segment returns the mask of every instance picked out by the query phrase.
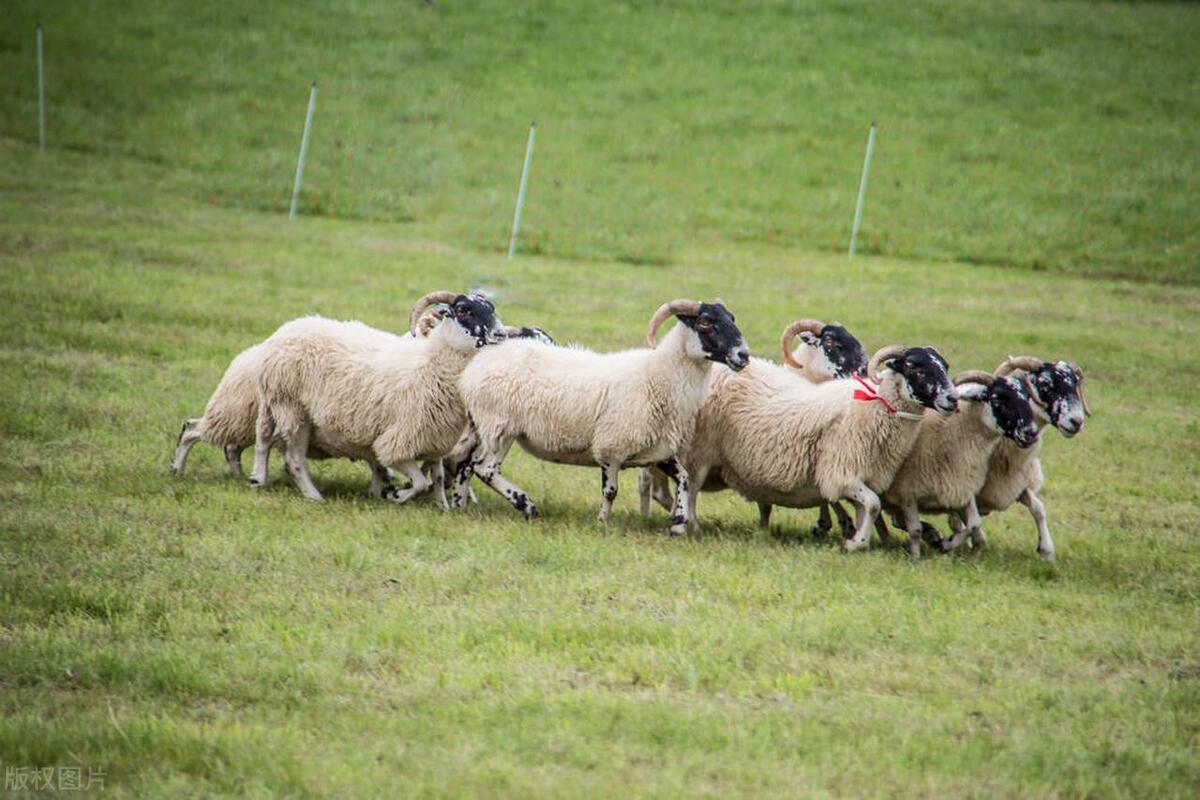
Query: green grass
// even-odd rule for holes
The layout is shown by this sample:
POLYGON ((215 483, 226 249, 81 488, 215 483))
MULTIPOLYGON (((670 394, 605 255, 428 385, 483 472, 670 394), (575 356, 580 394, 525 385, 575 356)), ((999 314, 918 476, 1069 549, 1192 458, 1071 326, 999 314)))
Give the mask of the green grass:
POLYGON ((1200 16, 1190 4, 1063 2, 678 2, 447 2, 435 8, 420 1, 235 4, 126 1, 82 4, 9 2, 0 35, 0 135, 36 142, 33 26, 40 17, 46 28, 50 142, 86 153, 113 153, 175 168, 171 179, 191 199, 233 209, 285 210, 310 80, 321 84, 303 211, 311 215, 404 222, 414 234, 494 252, 505 247, 528 123, 541 123, 522 246, 527 253, 647 264, 682 263, 689 244, 774 243, 823 252, 845 252, 869 121, 879 121, 879 137, 861 246, 863 251, 920 260, 961 261, 1195 284, 1200 237, 1194 200, 1200 193, 1197 72, 1200 68, 1200 16))
POLYGON ((840 258, 749 246, 689 252, 688 267, 653 268, 544 259, 508 261, 406 236, 394 225, 228 212, 153 193, 165 172, 131 161, 59 153, 40 161, 28 146, 4 142, 0 192, 1 377, 8 390, 0 411, 0 763, 103 765, 108 787, 129 794, 287 792, 322 794, 675 794, 1193 795, 1200 777, 1200 649, 1197 645, 1197 427, 1190 398, 1199 375, 1194 353, 1200 291, 971 267, 864 259, 849 269, 840 258), (446 517, 426 502, 400 509, 365 498, 366 470, 350 464, 317 464, 315 477, 332 498, 322 506, 305 502, 284 477, 258 495, 223 477, 219 453, 198 446, 186 479, 165 474, 180 419, 198 413, 231 355, 291 316, 314 310, 398 329, 412 299, 428 287, 488 284, 508 321, 541 323, 562 339, 608 348, 636 345, 646 317, 662 297, 723 294, 755 348, 768 354, 781 326, 796 315, 838 316, 872 348, 894 340, 934 342, 957 367, 993 365, 1011 351, 1070 357, 1085 365, 1096 415, 1076 440, 1048 439, 1046 500, 1061 556, 1057 567, 1037 562, 1032 524, 1021 511, 989 519, 990 547, 980 555, 910 562, 901 549, 847 556, 803 536, 812 514, 782 510, 771 534, 756 531, 754 508, 725 494, 701 498, 708 534, 668 540, 662 514, 647 523, 637 515, 633 474, 625 474, 615 522, 598 526, 596 474, 514 456, 509 470, 543 506, 544 520, 531 527, 484 489, 480 508, 446 517))
POLYGON ((55 107, 51 152, 39 158, 28 127, 31 5, 6 6, 0 33, 0 577, 0 766, 99 766, 112 795, 923 796, 1194 797, 1200 788, 1200 426, 1195 413, 1200 312, 1189 205, 1196 188, 1189 38, 1197 17, 1184 5, 947 3, 910 10, 748 4, 725 16, 693 5, 483 6, 442 2, 440 13, 415 4, 318 8, 309 14, 148 5, 44 7, 55 107), (758 531, 756 509, 727 493, 701 497, 704 535, 668 539, 665 515, 639 517, 634 473, 625 473, 613 522, 598 525, 599 476, 514 455, 506 467, 544 511, 532 527, 482 487, 479 507, 445 516, 424 499, 403 509, 368 499, 362 465, 315 463, 326 504, 307 503, 276 468, 272 488, 253 494, 224 476, 220 453, 198 445, 183 480, 166 474, 180 420, 198 413, 231 357, 290 317, 314 311, 397 330, 424 291, 488 286, 506 322, 541 324, 561 340, 606 349, 637 346, 652 308, 671 296, 725 297, 757 354, 772 356, 780 328, 798 315, 842 320, 871 349, 896 341, 937 345, 955 368, 991 367, 1012 352, 1080 361, 1095 415, 1079 438, 1047 438, 1045 499, 1060 561, 1038 562, 1034 526, 1023 509, 988 518, 985 551, 912 562, 901 548, 847 555, 805 534, 814 514, 780 509, 771 532, 758 531), (866 116, 887 105, 868 213, 869 255, 848 265, 842 255, 866 116), (290 225, 284 215, 309 63, 320 65, 322 89, 306 217, 290 225), (527 120, 536 106, 541 129, 524 246, 543 258, 501 258, 527 120), (992 161, 957 160, 1001 121, 1014 129, 987 142, 992 161), (1137 218, 1121 217, 1109 182, 1145 203, 1137 218), (800 114, 799 85, 819 110, 800 114), (1137 113, 1102 116, 1105 101, 1137 113))

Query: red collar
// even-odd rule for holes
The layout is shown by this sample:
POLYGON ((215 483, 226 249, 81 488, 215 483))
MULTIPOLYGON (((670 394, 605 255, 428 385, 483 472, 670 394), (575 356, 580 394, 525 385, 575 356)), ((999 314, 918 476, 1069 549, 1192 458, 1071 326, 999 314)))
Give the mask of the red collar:
POLYGON ((852 377, 863 388, 854 390, 853 399, 859 401, 877 401, 883 404, 889 414, 897 414, 897 409, 887 399, 878 394, 877 390, 857 374, 853 374, 852 377))

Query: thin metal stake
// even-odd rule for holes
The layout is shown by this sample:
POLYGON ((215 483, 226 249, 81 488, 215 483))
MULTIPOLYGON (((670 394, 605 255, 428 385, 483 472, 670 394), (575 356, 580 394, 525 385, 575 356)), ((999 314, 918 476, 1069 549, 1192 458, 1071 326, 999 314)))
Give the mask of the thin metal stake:
POLYGON ((512 232, 508 254, 509 259, 514 258, 522 210, 526 192, 528 176, 534 147, 536 127, 536 122, 532 122, 530 128, 522 173, 516 203, 512 232))
POLYGON ((859 232, 872 155, 875 138, 875 125, 873 121, 870 127, 868 141, 860 185, 856 206, 849 247, 848 259, 853 259, 855 250, 857 236, 859 232))
POLYGON ((317 84, 315 80, 312 85, 302 138, 290 207, 289 219, 294 219, 296 215, 299 195, 302 183, 302 176, 306 157, 317 96, 317 84))
POLYGON ((46 145, 45 124, 45 107, 43 31, 39 23, 36 29, 36 41, 38 76, 38 109, 39 143, 40 152, 44 154, 46 145))

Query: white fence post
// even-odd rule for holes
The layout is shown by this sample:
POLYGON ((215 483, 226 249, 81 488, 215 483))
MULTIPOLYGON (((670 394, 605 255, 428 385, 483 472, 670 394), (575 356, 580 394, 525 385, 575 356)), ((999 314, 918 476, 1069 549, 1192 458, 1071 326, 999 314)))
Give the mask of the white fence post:
POLYGON ((848 259, 853 259, 855 251, 856 239, 859 232, 872 155, 875 138, 876 123, 872 122, 870 127, 867 147, 855 211, 849 247, 848 259))
POLYGON ((526 193, 528 177, 534 146, 536 129, 536 122, 532 122, 530 128, 522 173, 515 208, 512 232, 508 254, 509 259, 514 258, 523 205, 526 193))
POLYGON ((302 177, 309 141, 317 94, 317 84, 315 80, 311 87, 310 97, 305 122, 295 178, 289 213, 289 219, 294 219, 296 215, 299 195, 302 183, 302 177))

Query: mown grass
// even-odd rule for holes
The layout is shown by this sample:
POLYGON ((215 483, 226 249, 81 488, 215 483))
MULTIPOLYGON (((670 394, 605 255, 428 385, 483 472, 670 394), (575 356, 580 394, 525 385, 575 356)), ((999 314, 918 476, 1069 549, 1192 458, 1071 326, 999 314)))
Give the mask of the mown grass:
POLYGON ((861 250, 911 259, 981 263, 1189 284, 1200 281, 1195 199, 1200 192, 1197 73, 1200 15, 1185 3, 985 2, 615 2, 314 2, 241 6, 207 2, 32 3, 19 0, 0 10, 0 134, 26 142, 37 140, 33 26, 40 18, 46 29, 50 142, 75 152, 117 154, 173 168, 170 180, 187 197, 226 208, 277 211, 286 207, 310 80, 321 87, 302 210, 307 215, 403 222, 418 236, 490 251, 504 249, 528 123, 541 122, 522 247, 528 253, 652 265, 684 262, 691 244, 774 243, 823 252, 845 252, 869 121, 878 121, 879 135, 861 250))
POLYGON ((175 193, 176 171, 125 158, 57 152, 41 160, 27 143, 0 142, 0 377, 7 390, 0 414, 0 760, 5 766, 84 764, 106 769, 106 792, 134 797, 186 794, 437 795, 1194 796, 1200 777, 1197 497, 1197 291, 1000 269, 867 258, 854 262, 780 247, 692 245, 677 265, 658 267, 539 258, 510 262, 386 223, 309 218, 288 226, 280 214, 214 208, 175 193), (513 455, 508 469, 542 505, 545 519, 530 527, 483 488, 480 507, 449 517, 424 501, 401 509, 367 499, 365 469, 351 464, 316 464, 328 503, 306 503, 279 472, 274 487, 255 495, 223 476, 219 453, 197 447, 185 479, 166 474, 179 420, 199 412, 231 355, 296 314, 315 311, 397 329, 420 291, 487 285, 507 321, 541 323, 561 339, 606 348, 636 345, 652 307, 669 295, 724 296, 757 352, 771 354, 779 328, 798 315, 839 318, 873 348, 896 340, 935 343, 956 367, 990 367, 1011 351, 1071 357, 1085 366, 1095 416, 1079 438, 1046 442, 1047 502, 1060 557, 1057 566, 1037 561, 1033 525, 1021 511, 989 519, 990 546, 980 554, 911 562, 900 548, 848 556, 806 535, 812 514, 781 510, 772 532, 758 532, 754 508, 725 494, 701 498, 708 531, 682 540, 665 537, 665 517, 639 518, 632 474, 625 474, 614 522, 597 525, 598 476, 513 455))

